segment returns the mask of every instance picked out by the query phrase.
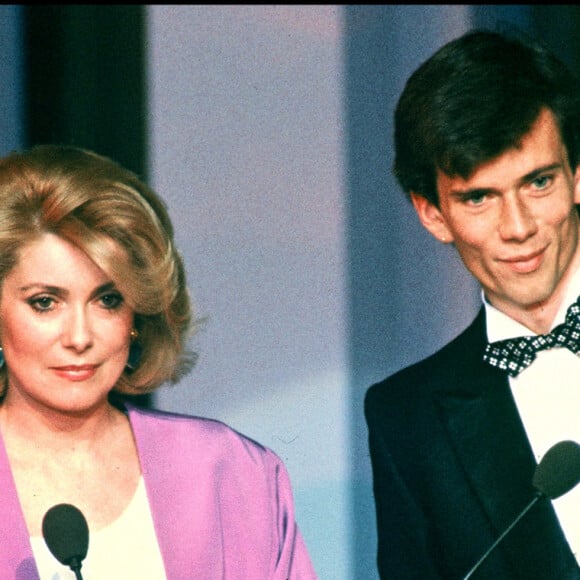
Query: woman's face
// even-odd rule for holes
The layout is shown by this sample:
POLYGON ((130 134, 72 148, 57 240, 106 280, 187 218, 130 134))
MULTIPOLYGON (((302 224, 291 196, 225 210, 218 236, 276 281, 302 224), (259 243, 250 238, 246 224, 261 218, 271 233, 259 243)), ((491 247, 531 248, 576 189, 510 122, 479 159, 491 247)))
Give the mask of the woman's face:
POLYGON ((108 393, 115 385, 126 365, 134 314, 110 279, 86 254, 70 243, 53 234, 48 234, 24 246, 20 252, 18 264, 8 273, 2 286, 0 301, 0 343, 4 351, 8 381, 5 405, 20 404, 44 410, 76 414, 85 413, 106 403, 108 393))

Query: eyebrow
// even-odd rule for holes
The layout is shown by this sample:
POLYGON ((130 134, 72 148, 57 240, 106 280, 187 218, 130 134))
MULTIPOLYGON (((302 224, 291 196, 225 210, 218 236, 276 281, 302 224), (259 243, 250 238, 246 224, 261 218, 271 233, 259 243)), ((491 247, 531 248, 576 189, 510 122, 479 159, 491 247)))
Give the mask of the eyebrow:
MULTIPOLYGON (((36 289, 41 292, 43 292, 57 296, 66 296, 70 293, 66 289, 56 286, 39 283, 31 283, 19 288, 20 293, 26 293, 32 290, 36 289)), ((91 294, 91 299, 105 292, 115 290, 117 291, 115 284, 111 281, 96 288, 91 294)))
MULTIPOLYGON (((537 168, 519 178, 518 183, 520 186, 530 182, 547 172, 556 170, 562 168, 562 163, 557 162, 537 168)), ((496 188, 477 188, 462 190, 456 189, 451 191, 450 195, 458 199, 466 199, 470 197, 477 197, 486 195, 497 191, 496 188)))

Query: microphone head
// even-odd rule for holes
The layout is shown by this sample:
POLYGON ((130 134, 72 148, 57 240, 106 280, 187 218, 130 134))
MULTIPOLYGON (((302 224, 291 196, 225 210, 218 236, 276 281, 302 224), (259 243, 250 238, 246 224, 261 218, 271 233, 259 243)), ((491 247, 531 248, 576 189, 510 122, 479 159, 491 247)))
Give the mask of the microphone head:
POLYGON ((550 499, 555 499, 563 495, 575 487, 580 481, 580 445, 572 441, 561 441, 552 446, 545 454, 536 468, 533 479, 533 486, 544 495, 550 499))
POLYGON ((73 565, 77 566, 87 556, 89 535, 87 522, 81 511, 73 505, 67 504, 58 504, 49 509, 44 516, 42 524, 42 532, 46 543, 51 552, 60 563, 69 566, 73 565))

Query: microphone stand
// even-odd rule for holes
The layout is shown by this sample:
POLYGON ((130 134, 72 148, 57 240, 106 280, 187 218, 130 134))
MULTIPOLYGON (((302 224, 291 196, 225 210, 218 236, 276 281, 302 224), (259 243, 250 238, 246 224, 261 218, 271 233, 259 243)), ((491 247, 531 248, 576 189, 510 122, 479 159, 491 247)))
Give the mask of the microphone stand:
POLYGON ((69 564, 68 565, 74 573, 75 575, 75 579, 78 580, 83 580, 82 574, 81 573, 82 561, 75 557, 71 559, 69 564))
POLYGON ((464 580, 468 580, 477 570, 490 554, 503 539, 516 525, 535 504, 546 496, 542 492, 537 492, 535 496, 532 500, 511 524, 496 540, 478 561, 463 579, 464 580))

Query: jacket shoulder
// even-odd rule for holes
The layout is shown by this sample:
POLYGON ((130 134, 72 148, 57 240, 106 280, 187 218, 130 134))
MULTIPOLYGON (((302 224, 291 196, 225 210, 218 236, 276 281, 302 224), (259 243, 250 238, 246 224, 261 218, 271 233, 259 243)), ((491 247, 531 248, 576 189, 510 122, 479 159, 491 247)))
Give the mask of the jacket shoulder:
POLYGON ((177 450, 185 455, 201 453, 206 458, 212 457, 215 461, 228 460, 228 462, 275 463, 281 462, 279 457, 270 449, 219 420, 154 409, 145 409, 134 407, 128 407, 130 421, 138 442, 155 441, 155 445, 166 448, 173 453, 177 450))
POLYGON ((436 390, 439 384, 445 384, 465 374, 472 374, 481 362, 485 345, 485 312, 483 307, 476 317, 468 327, 455 338, 431 355, 398 371, 381 381, 371 386, 368 390, 365 397, 365 406, 379 404, 386 399, 392 400, 398 398, 403 398, 408 401, 413 399, 413 396, 420 396, 423 391, 431 391, 436 390))

